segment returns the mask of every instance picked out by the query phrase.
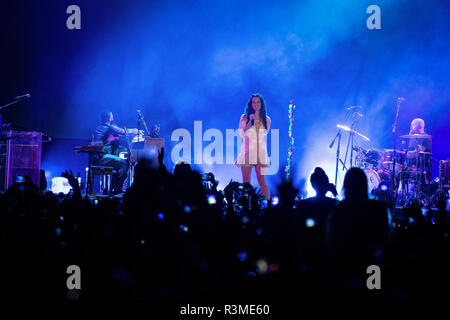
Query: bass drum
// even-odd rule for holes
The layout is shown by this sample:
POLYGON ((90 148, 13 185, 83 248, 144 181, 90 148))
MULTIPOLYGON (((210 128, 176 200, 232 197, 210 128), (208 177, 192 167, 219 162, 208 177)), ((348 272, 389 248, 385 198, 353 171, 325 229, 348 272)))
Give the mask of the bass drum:
POLYGON ((380 176, 379 176, 377 172, 371 169, 364 169, 364 171, 367 177, 368 181, 368 190, 370 194, 374 189, 378 188, 378 187, 381 182, 380 176))

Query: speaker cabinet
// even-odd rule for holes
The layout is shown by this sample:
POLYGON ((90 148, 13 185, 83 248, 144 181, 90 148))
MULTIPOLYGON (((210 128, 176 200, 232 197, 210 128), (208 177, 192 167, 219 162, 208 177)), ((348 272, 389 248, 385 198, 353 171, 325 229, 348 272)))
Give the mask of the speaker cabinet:
POLYGON ((40 186, 40 172, 41 158, 42 136, 42 132, 28 132, 8 131, 6 139, 6 189, 15 183, 17 179, 21 179, 20 177, 29 176, 35 185, 40 186))

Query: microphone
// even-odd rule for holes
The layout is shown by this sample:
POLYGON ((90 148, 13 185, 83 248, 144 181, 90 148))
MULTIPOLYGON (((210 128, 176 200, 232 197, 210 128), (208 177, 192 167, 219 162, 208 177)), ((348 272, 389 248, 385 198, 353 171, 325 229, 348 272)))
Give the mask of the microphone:
MULTIPOLYGON (((336 139, 334 139, 329 146, 330 150, 332 148, 336 139)), ((337 136, 336 135, 336 137, 337 137, 337 136)))
POLYGON ((404 101, 407 100, 403 97, 398 97, 398 101, 404 101))
POLYGON ((362 108, 361 106, 349 106, 351 107, 347 107, 346 110, 350 110, 362 108))
POLYGON ((16 100, 27 99, 31 97, 31 96, 30 94, 26 94, 24 95, 18 96, 14 98, 16 100))

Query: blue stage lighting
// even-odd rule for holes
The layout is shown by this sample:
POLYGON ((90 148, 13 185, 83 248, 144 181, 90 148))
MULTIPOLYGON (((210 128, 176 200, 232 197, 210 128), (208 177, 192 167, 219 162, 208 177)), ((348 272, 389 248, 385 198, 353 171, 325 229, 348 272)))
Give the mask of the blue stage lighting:
POLYGON ((247 253, 244 251, 242 251, 238 253, 237 256, 238 260, 243 261, 245 261, 247 258, 247 253))
POLYGON ((208 195, 208 203, 211 205, 216 204, 216 196, 212 194, 210 195, 208 195))
POLYGON ((380 190, 385 191, 389 190, 389 187, 387 183, 384 182, 380 184, 379 187, 380 190))
POLYGON ((272 199, 272 205, 274 206, 278 204, 279 202, 279 197, 277 196, 273 196, 272 199))
POLYGON ((316 221, 312 218, 307 218, 309 219, 306 219, 305 223, 308 228, 311 228, 315 226, 316 225, 316 221))

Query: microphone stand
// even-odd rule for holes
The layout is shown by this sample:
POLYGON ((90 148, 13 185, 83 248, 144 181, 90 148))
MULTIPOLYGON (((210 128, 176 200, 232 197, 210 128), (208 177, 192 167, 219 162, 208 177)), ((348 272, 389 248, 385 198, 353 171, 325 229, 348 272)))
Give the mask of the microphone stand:
MULTIPOLYGON (((138 137, 137 141, 139 144, 140 140, 141 124, 141 117, 139 112, 138 114, 138 137)), ((140 158, 140 153, 139 151, 141 150, 137 150, 136 153, 136 160, 138 163, 140 159, 139 156, 140 158)))
MULTIPOLYGON (((343 129, 339 128, 338 132, 329 146, 330 150, 332 148, 334 144, 336 139, 338 139, 338 144, 336 154, 336 160, 335 179, 335 186, 337 186, 337 179, 339 167, 340 155, 340 144, 341 140, 342 130, 343 129)), ((350 116, 351 110, 347 110, 349 111, 346 116, 344 121, 344 125, 350 116)), ((345 165, 343 162, 343 166, 345 169, 345 165)))
POLYGON ((395 179, 396 163, 396 145, 397 139, 396 135, 397 129, 397 125, 399 114, 399 110, 402 99, 398 98, 397 101, 396 113, 395 120, 394 120, 392 132, 393 136, 393 166, 391 178, 392 183, 391 187, 393 187, 393 210, 395 209, 397 198, 397 183, 395 179))
POLYGON ((0 106, 0 110, 16 103, 17 103, 23 99, 15 99, 15 100, 3 106, 0 106))
POLYGON ((337 176, 339 168, 339 163, 340 149, 341 131, 343 129, 339 129, 338 132, 329 146, 330 150, 332 148, 336 139, 338 138, 338 145, 336 153, 336 161, 335 178, 335 185, 336 187, 337 180, 337 176))
POLYGON ((347 159, 349 147, 351 146, 350 157, 350 167, 352 167, 353 149, 353 138, 354 134, 353 130, 354 130, 355 121, 353 121, 350 129, 351 129, 348 140, 346 151, 344 161, 343 171, 346 169, 345 166, 347 159))

